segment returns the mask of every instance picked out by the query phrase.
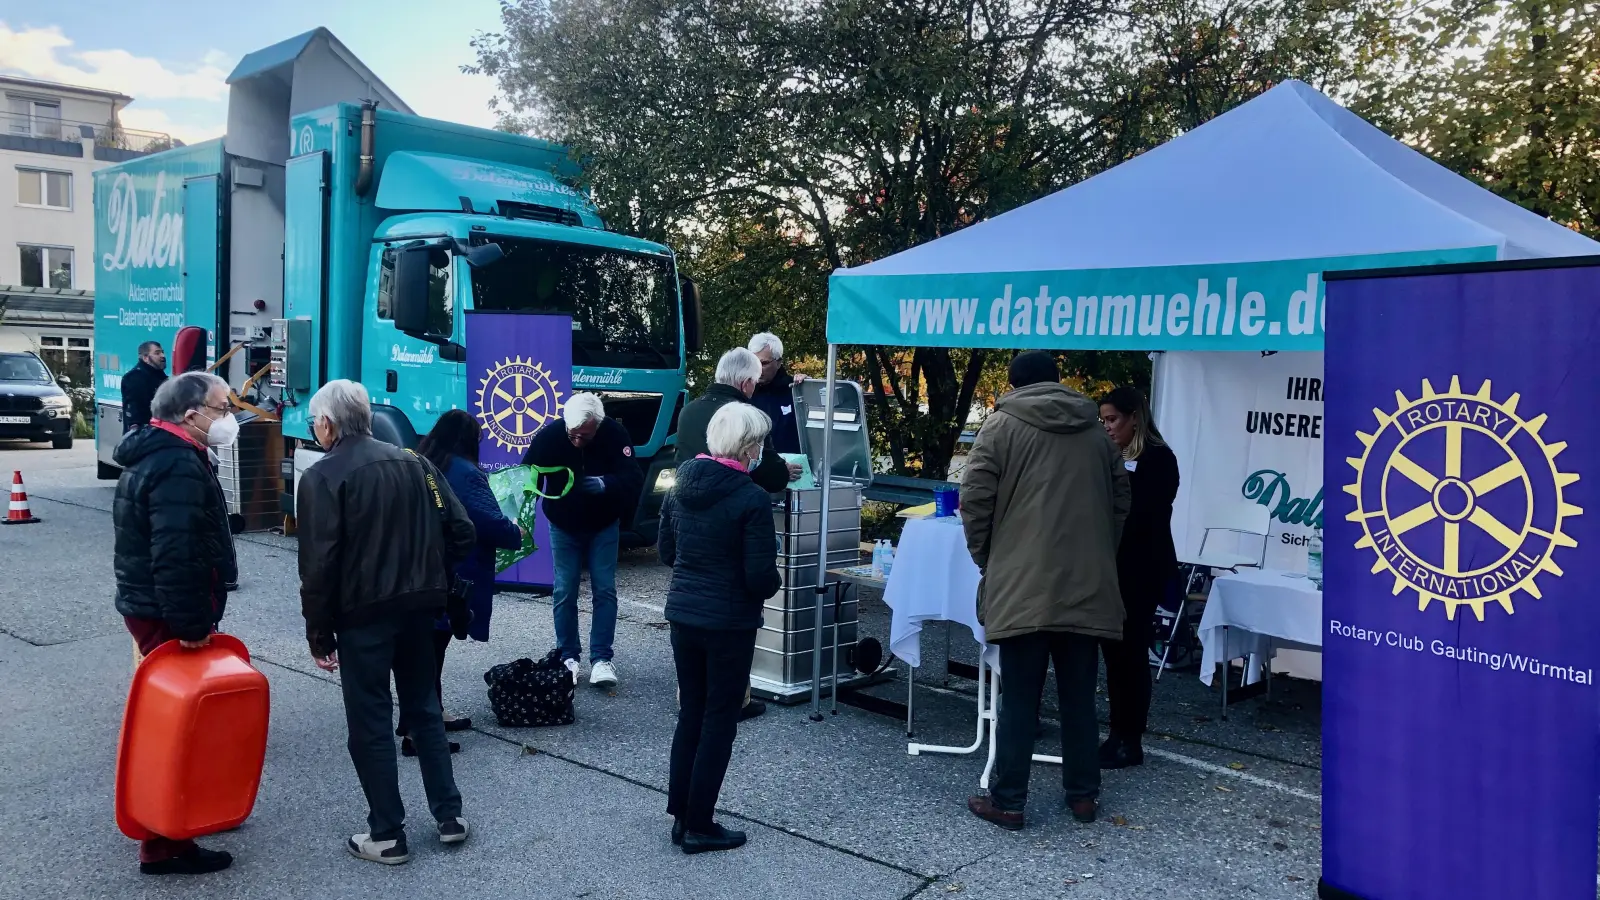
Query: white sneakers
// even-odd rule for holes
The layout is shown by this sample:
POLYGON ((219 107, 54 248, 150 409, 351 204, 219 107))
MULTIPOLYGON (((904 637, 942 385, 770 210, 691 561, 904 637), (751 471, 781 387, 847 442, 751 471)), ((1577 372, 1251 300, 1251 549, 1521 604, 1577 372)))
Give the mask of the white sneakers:
POLYGON ((613 664, 607 659, 593 662, 590 681, 591 685, 595 687, 608 689, 616 686, 618 682, 618 677, 613 664))
POLYGON ((409 861, 410 857, 405 840, 374 841, 370 834, 363 833, 352 836, 347 843, 347 849, 355 857, 368 861, 391 866, 400 865, 409 861))
MULTIPOLYGON (((347 849, 352 855, 360 859, 384 865, 395 866, 406 863, 411 859, 405 839, 382 841, 374 841, 370 834, 356 834, 347 841, 347 849)), ((440 841, 443 845, 456 845, 466 842, 469 830, 466 820, 458 816, 438 823, 437 827, 440 841)))
POLYGON ((565 666, 571 674, 575 685, 581 682, 581 666, 577 659, 567 659, 563 661, 565 666))

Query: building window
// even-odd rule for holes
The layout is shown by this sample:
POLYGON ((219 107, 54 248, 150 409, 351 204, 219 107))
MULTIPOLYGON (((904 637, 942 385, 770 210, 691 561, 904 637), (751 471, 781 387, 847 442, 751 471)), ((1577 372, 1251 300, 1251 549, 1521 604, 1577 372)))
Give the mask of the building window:
POLYGON ((57 172, 23 168, 18 168, 18 201, 21 205, 66 210, 73 208, 71 195, 72 177, 70 173, 57 172))
POLYGON ((20 135, 60 140, 62 136, 60 104, 56 101, 42 100, 25 97, 8 96, 7 125, 9 133, 20 135))
POLYGON ((21 284, 28 287, 46 287, 58 289, 71 289, 73 285, 73 250, 68 248, 32 245, 19 245, 21 266, 21 284))
POLYGON ((57 377, 66 377, 73 387, 90 387, 92 378, 92 351, 90 339, 47 335, 39 337, 40 357, 57 377))

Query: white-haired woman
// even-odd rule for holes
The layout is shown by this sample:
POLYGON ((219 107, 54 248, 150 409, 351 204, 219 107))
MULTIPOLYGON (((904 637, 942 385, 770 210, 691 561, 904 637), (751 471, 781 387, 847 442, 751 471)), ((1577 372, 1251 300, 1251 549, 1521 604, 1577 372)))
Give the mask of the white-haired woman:
POLYGON ((712 818, 730 757, 751 668, 757 629, 761 626, 763 603, 782 587, 777 565, 777 543, 769 493, 753 483, 748 474, 760 462, 771 425, 766 414, 748 404, 729 403, 714 413, 707 430, 708 451, 678 466, 676 485, 662 506, 658 547, 662 561, 673 568, 666 606, 679 685, 680 711, 671 753, 668 811, 674 818, 673 839, 688 854, 737 848, 745 843, 745 833, 723 829, 712 818))
POLYGON ((559 499, 546 499, 542 505, 549 522, 554 574, 553 596, 555 630, 562 656, 576 683, 581 673, 582 646, 579 627, 578 599, 583 569, 589 570, 594 606, 590 635, 591 685, 605 690, 619 683, 612 656, 617 614, 616 574, 621 530, 632 525, 644 479, 627 428, 607 416, 600 396, 580 391, 566 400, 561 419, 550 421, 536 433, 523 459, 524 464, 567 470, 544 478, 543 490, 551 496, 567 493, 559 499))

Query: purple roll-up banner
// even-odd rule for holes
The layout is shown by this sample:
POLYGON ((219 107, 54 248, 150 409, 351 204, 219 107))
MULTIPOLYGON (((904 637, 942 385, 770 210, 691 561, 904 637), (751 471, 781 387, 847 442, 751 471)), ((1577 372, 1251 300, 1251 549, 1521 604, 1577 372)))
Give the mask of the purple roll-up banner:
MULTIPOLYGON (((470 311, 466 317, 468 407, 483 427, 479 465, 488 473, 520 464, 536 430, 560 416, 564 399, 571 394, 572 321, 571 316, 480 311, 470 311)), ((536 552, 498 575, 497 583, 511 587, 549 588, 554 581, 548 522, 541 507, 535 530, 536 552)))
POLYGON ((1595 897, 1600 811, 1600 705, 1593 678, 1600 665, 1600 541, 1590 498, 1600 478, 1600 260, 1548 261, 1328 277, 1325 357, 1327 528, 1325 547, 1323 737, 1323 863, 1321 897, 1372 900, 1510 900, 1591 900, 1595 897))

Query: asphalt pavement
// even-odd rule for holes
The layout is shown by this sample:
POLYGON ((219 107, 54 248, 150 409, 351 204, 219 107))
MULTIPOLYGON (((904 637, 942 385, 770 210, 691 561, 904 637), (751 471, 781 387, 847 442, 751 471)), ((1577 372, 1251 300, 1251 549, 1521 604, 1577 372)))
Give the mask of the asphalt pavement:
MULTIPOLYGON (((18 825, 0 864, 0 897, 269 897, 783 898, 833 894, 866 900, 958 896, 986 898, 1304 898, 1313 896, 1320 852, 1319 692, 1315 683, 1279 683, 1272 697, 1238 703, 1223 721, 1217 697, 1189 671, 1168 674, 1157 688, 1146 766, 1106 775, 1099 823, 1080 826, 1062 809, 1058 767, 1035 765, 1026 831, 1010 834, 970 817, 964 806, 983 769, 984 756, 907 756, 904 722, 847 706, 815 723, 805 707, 778 708, 742 726, 722 800, 722 821, 750 832, 750 844, 736 852, 687 858, 670 846, 663 790, 675 713, 670 648, 661 609, 667 572, 648 550, 625 553, 619 577, 618 689, 579 691, 576 724, 559 729, 502 729, 489 712, 481 674, 494 663, 542 654, 554 645, 548 601, 506 594, 497 601, 489 644, 453 644, 445 673, 446 705, 476 722, 454 764, 474 837, 461 849, 447 851, 430 840, 416 766, 402 760, 402 788, 413 814, 413 862, 393 870, 355 861, 342 850, 345 836, 364 829, 365 808, 345 748, 344 720, 336 679, 314 668, 303 640, 292 537, 240 535, 241 581, 222 627, 244 640, 271 683, 273 715, 265 773, 255 813, 240 830, 205 840, 237 855, 234 869, 193 882, 140 877, 133 843, 117 832, 111 812, 115 743, 131 666, 130 641, 112 607, 110 484, 96 481, 92 447, 85 441, 71 452, 0 445, 0 475, 22 469, 40 525, 0 529, 0 722, 0 802, 18 825)), ((927 629, 916 701, 918 741, 967 745, 974 735, 974 683, 942 674, 943 626, 927 629)), ((862 633, 887 639, 888 614, 878 597, 862 596, 862 633)), ((949 637, 954 658, 973 659, 971 636, 960 630, 949 637)), ((904 681, 874 688, 882 697, 904 699, 904 681)), ((1047 714, 1040 752, 1060 739, 1047 714)))

